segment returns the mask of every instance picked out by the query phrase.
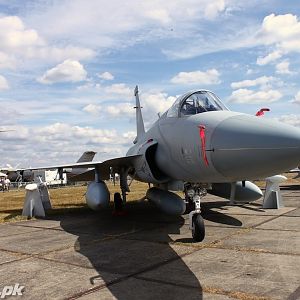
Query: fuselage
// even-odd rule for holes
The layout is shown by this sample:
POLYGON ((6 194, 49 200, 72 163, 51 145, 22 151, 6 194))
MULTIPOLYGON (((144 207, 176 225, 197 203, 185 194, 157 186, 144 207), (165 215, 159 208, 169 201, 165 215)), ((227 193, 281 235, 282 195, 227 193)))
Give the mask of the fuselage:
POLYGON ((264 178, 276 174, 280 173, 292 168, 300 162, 300 129, 265 118, 224 110, 206 111, 190 115, 165 113, 128 152, 127 155, 140 154, 144 156, 136 166, 138 178, 149 183, 149 179, 153 174, 153 184, 161 181, 176 180, 185 182, 204 183, 231 182, 264 178), (150 147, 154 148, 150 151, 146 150, 150 147), (147 176, 143 177, 143 171, 147 176), (147 151, 151 154, 146 155, 147 151))

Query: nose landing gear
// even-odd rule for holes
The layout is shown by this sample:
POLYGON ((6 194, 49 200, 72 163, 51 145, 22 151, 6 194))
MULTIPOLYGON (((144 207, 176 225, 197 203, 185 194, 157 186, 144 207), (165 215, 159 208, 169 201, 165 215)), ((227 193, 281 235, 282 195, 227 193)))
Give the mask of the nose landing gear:
POLYGON ((189 221, 190 225, 189 226, 192 232, 192 236, 195 242, 202 242, 205 237, 205 227, 203 218, 201 215, 201 197, 205 196, 207 193, 206 188, 203 187, 198 185, 193 184, 186 184, 185 187, 185 198, 187 203, 194 208, 189 214, 189 221))
POLYGON ((194 240, 194 241, 199 242, 203 241, 205 237, 205 227, 203 218, 199 213, 198 215, 197 213, 192 216, 192 236, 194 240))

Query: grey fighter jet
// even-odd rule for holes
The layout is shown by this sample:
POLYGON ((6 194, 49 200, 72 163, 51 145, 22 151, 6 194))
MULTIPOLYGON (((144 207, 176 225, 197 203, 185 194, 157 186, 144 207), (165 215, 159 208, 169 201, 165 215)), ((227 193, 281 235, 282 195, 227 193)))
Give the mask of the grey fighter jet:
POLYGON ((95 211, 109 205, 110 194, 104 180, 109 179, 111 172, 120 173, 120 185, 124 202, 129 188, 127 181, 128 175, 139 181, 154 184, 147 192, 146 197, 153 202, 163 211, 169 214, 183 214, 189 206, 190 226, 194 240, 203 241, 205 234, 204 220, 201 216, 201 199, 207 192, 237 202, 248 202, 256 200, 262 196, 261 190, 248 180, 263 178, 280 173, 300 163, 300 129, 260 117, 231 111, 226 107, 214 93, 206 90, 195 90, 187 93, 178 98, 168 111, 163 114, 148 131, 145 132, 137 86, 135 89, 137 134, 132 146, 125 156, 104 161, 55 166, 61 170, 70 167, 82 168, 93 167, 94 169, 85 173, 86 178, 93 180, 88 186, 86 194, 86 200, 89 207, 95 211), (186 199, 181 199, 174 191, 183 191, 186 199))

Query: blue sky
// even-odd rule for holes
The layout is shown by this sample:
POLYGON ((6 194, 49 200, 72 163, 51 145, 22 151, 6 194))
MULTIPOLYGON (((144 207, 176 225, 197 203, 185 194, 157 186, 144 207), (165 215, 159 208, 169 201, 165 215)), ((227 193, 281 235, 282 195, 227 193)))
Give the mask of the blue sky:
POLYGON ((267 116, 300 127, 300 55, 300 8, 296 1, 283 1, 191 0, 179 1, 163 0, 143 1, 131 0, 124 3, 120 1, 82 0, 65 1, 52 0, 28 1, 0 0, 0 76, 1 128, 16 130, 1 134, 2 146, 0 164, 31 166, 74 161, 85 150, 99 151, 97 158, 101 160, 125 154, 135 135, 133 87, 138 84, 140 88, 143 111, 147 127, 157 118, 157 113, 166 111, 178 95, 191 89, 204 88, 214 91, 231 110, 252 114, 264 106, 272 110, 267 116))

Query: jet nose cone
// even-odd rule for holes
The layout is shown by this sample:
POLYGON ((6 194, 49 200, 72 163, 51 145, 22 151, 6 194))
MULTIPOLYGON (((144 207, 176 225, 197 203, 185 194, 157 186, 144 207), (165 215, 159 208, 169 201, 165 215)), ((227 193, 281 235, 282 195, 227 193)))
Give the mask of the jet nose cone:
POLYGON ((213 150, 212 155, 212 161, 218 172, 234 181, 234 180, 253 179, 262 178, 289 170, 299 164, 300 160, 300 130, 298 128, 263 118, 245 115, 241 115, 228 118, 219 124, 216 128, 211 138, 211 142, 213 150))

